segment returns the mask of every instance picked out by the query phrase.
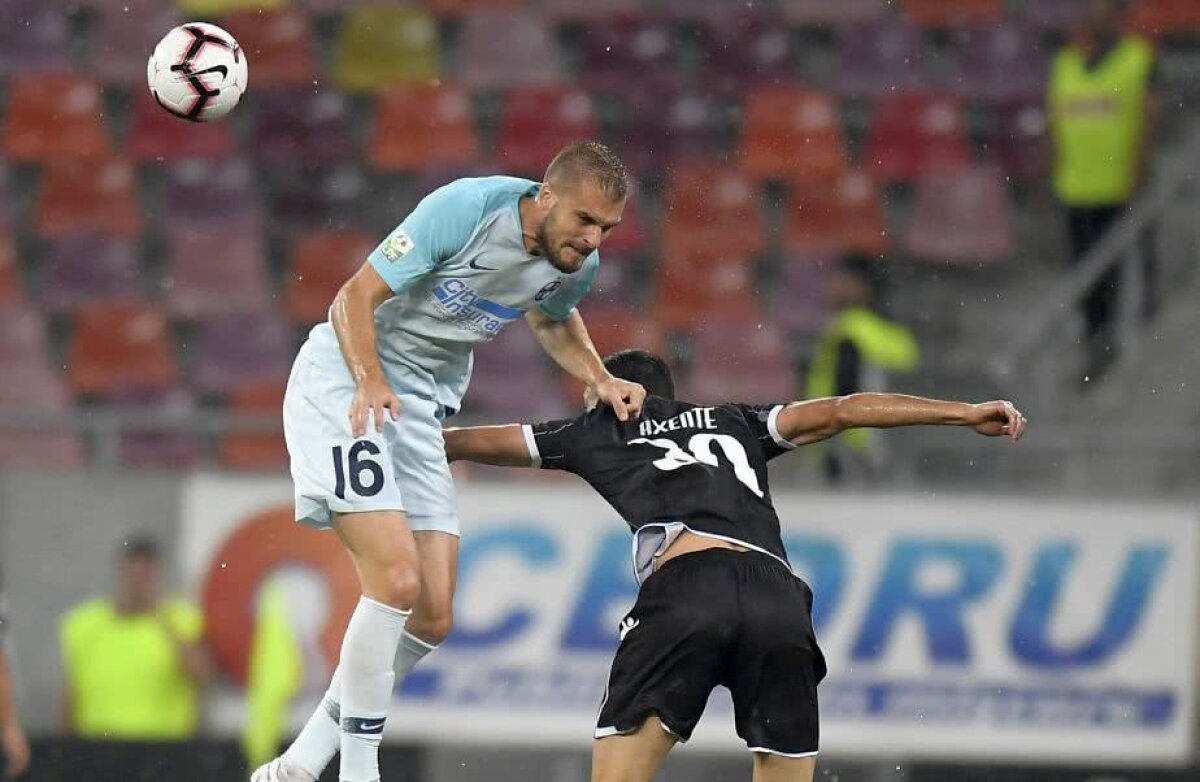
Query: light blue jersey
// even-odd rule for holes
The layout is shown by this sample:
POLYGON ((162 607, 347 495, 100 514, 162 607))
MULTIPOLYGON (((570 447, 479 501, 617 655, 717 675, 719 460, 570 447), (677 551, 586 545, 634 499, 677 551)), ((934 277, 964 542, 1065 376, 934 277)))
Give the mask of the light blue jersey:
MULTIPOLYGON (((457 411, 470 380, 473 346, 491 340, 505 325, 535 308, 556 320, 566 320, 590 288, 597 273, 600 255, 594 251, 575 274, 560 272, 544 257, 531 255, 525 248, 518 208, 521 196, 537 194, 539 184, 530 180, 504 176, 458 179, 429 194, 367 259, 395 293, 374 312, 378 351, 387 379, 396 391, 434 400, 449 412, 457 411)), ((333 328, 328 322, 315 326, 299 355, 329 372, 349 375, 333 328)))

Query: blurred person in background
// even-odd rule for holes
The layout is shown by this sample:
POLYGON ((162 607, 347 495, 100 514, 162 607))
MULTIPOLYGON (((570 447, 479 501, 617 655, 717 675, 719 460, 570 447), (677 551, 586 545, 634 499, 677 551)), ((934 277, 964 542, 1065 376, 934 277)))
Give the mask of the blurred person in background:
POLYGON ((66 728, 69 734, 92 740, 167 741, 187 740, 195 735, 199 726, 201 688, 213 675, 214 667, 203 640, 204 630, 201 609, 184 599, 163 597, 161 586, 161 553, 157 540, 143 535, 125 539, 118 554, 118 594, 113 598, 95 597, 66 612, 61 622, 66 728))
MULTIPOLYGON (((861 256, 850 256, 831 280, 831 297, 836 313, 820 334, 807 375, 806 398, 813 399, 887 390, 887 373, 912 371, 918 365, 920 354, 915 337, 907 327, 886 318, 876 309, 880 291, 878 277, 873 274, 873 259, 861 256)), ((850 479, 869 479, 878 477, 886 468, 886 457, 875 433, 869 428, 847 430, 844 436, 822 446, 819 455, 824 475, 832 485, 850 479)))
MULTIPOLYGON (((1067 211, 1071 261, 1077 264, 1116 221, 1148 176, 1158 104, 1153 91, 1155 56, 1150 42, 1120 30, 1122 4, 1115 0, 1089 0, 1086 13, 1070 42, 1055 56, 1048 85, 1048 110, 1054 154, 1053 189, 1067 211)), ((1116 266, 1100 278, 1084 299, 1081 312, 1085 322, 1086 376, 1093 380, 1104 373, 1115 357, 1114 313, 1120 270, 1116 266)))
POLYGON ((30 748, 19 718, 17 709, 14 679, 7 651, 7 634, 8 630, 7 609, 2 580, 0 577, 0 767, 5 779, 14 779, 22 774, 28 767, 30 759, 30 748))

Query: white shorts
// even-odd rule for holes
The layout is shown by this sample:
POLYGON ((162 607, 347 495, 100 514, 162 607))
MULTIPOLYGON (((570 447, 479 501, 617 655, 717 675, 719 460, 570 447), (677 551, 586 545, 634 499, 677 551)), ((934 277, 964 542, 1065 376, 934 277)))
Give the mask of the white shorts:
POLYGON ((405 511, 412 531, 434 530, 459 535, 460 528, 455 506, 454 485, 445 456, 440 405, 427 399, 401 393, 402 410, 398 421, 385 423, 383 433, 377 432, 370 418, 366 437, 353 438, 348 413, 356 388, 349 375, 332 375, 300 355, 295 362, 287 386, 283 408, 284 430, 295 491, 295 520, 322 529, 332 527, 331 513, 389 510, 405 511))

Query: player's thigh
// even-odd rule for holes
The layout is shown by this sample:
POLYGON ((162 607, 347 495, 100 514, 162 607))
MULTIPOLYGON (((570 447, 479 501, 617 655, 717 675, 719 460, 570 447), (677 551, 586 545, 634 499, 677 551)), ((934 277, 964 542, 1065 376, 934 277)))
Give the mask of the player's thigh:
POLYGON ((435 401, 403 394, 401 398, 403 409, 397 424, 386 431, 393 468, 411 528, 415 531, 435 531, 457 536, 459 532, 455 486, 446 458, 440 406, 435 401))
POLYGON ((816 763, 816 757, 792 758, 766 753, 755 753, 754 759, 753 782, 812 782, 815 773, 816 763))
POLYGON ((637 730, 630 733, 613 735, 596 739, 593 745, 592 782, 650 782, 670 751, 677 742, 677 738, 664 727, 656 714, 651 714, 637 730))
POLYGON ((392 606, 408 609, 414 605, 420 592, 420 565, 417 545, 402 511, 386 510, 334 514, 334 528, 355 565, 363 592, 366 596, 392 606))
POLYGON ((421 592, 406 626, 413 635, 431 644, 438 644, 449 634, 452 622, 452 608, 456 585, 459 548, 459 536, 444 532, 427 530, 413 531, 420 559, 421 592))

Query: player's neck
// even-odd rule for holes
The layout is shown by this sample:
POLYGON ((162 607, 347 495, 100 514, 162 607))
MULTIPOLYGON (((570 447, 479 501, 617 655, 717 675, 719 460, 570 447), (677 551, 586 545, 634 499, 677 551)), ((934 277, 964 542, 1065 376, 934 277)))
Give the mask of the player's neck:
POLYGON ((530 255, 541 256, 542 250, 538 237, 544 217, 536 198, 532 196, 522 196, 518 205, 520 228, 525 249, 530 255))

